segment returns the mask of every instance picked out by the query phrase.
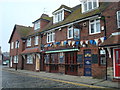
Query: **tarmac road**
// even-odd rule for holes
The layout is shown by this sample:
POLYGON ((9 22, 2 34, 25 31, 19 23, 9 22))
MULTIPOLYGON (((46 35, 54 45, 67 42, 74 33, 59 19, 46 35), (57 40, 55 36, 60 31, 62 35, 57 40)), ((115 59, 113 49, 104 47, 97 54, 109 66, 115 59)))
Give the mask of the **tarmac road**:
POLYGON ((66 83, 62 82, 64 83, 55 81, 44 79, 43 79, 33 76, 35 77, 31 76, 26 75, 28 74, 24 75, 26 74, 15 73, 8 71, 2 71, 2 87, 5 88, 87 88, 83 86, 79 86, 66 83))

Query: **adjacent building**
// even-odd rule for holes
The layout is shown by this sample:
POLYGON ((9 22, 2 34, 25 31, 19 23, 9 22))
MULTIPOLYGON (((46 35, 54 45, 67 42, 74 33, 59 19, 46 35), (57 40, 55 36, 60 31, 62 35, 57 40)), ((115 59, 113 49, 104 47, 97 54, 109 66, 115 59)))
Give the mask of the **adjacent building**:
POLYGON ((0 48, 0 65, 2 65, 2 56, 1 45, 0 48))
POLYGON ((9 57, 9 52, 3 52, 2 55, 2 65, 6 65, 9 66, 10 56, 9 57))
POLYGON ((15 25, 13 31, 9 40, 10 46, 10 67, 22 69, 24 68, 24 63, 22 55, 21 57, 21 53, 25 48, 25 38, 24 37, 33 29, 30 27, 28 27, 20 25, 15 25))
MULTIPOLYGON (((41 15, 41 17, 33 22, 34 25, 32 29, 27 27, 29 30, 26 31, 30 33, 25 33, 25 36, 19 37, 16 38, 21 38, 20 40, 20 44, 24 44, 18 47, 23 49, 19 51, 19 56, 21 56, 21 60, 19 57, 17 64, 18 62, 18 67, 23 69, 37 71, 42 71, 54 73, 61 73, 70 75, 87 76, 91 76, 97 78, 99 78, 120 79, 120 71, 119 73, 120 68, 119 63, 120 65, 120 46, 119 48, 120 42, 119 43, 120 36, 120 2, 99 2, 99 0, 92 0, 90 1, 86 0, 81 4, 71 8, 65 5, 61 5, 59 8, 54 11, 53 12, 53 17, 49 17, 48 15, 44 14, 41 15)), ((9 42, 12 48, 12 42, 16 42, 16 39, 15 31, 17 31, 16 24, 15 26, 9 42)), ((15 48, 13 52, 11 47, 10 54, 11 58, 16 56, 16 50, 15 48)), ((13 60, 11 64, 15 64, 13 62, 13 60)), ((20 35, 24 35, 23 33, 20 35)), ((13 67, 15 66, 10 66, 13 67)))

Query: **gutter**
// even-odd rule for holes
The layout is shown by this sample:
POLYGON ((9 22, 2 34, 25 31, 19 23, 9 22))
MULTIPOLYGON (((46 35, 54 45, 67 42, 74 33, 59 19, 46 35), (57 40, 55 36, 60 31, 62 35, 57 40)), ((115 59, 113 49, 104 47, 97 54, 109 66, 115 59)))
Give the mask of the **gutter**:
POLYGON ((50 31, 55 31, 53 30, 57 29, 67 26, 80 22, 94 18, 98 17, 99 15, 100 17, 100 13, 97 14, 83 18, 77 20, 64 24, 63 25, 52 28, 45 31, 40 32, 42 33, 50 31))

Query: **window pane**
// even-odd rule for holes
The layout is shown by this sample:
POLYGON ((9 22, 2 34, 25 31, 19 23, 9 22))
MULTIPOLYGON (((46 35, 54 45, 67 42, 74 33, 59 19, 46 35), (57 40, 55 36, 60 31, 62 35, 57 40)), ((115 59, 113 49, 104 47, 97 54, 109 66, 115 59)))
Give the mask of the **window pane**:
POLYGON ((118 13, 118 27, 120 27, 120 10, 118 13))
POLYGON ((95 24, 91 24, 91 33, 94 33, 95 32, 94 28, 95 30, 94 25, 95 24))
POLYGON ((69 31, 69 37, 72 37, 71 33, 72 33, 70 29, 69 31))
POLYGON ((50 38, 50 43, 52 40, 52 33, 51 31, 50 38))
POLYGON ((84 5, 84 11, 87 11, 87 2, 84 2, 83 7, 84 5))
POLYGON ((96 25, 96 32, 100 32, 100 22, 97 22, 96 25))
POLYGON ((36 21, 38 22, 35 22, 34 26, 34 30, 36 30, 40 28, 40 21, 36 21))
POLYGON ((97 7, 97 0, 94 0, 93 3, 93 8, 97 7))
POLYGON ((102 65, 106 65, 106 57, 105 56, 101 56, 100 59, 101 66, 102 65))
POLYGON ((88 2, 88 6, 90 7, 88 7, 90 11, 92 8, 92 2, 88 2))

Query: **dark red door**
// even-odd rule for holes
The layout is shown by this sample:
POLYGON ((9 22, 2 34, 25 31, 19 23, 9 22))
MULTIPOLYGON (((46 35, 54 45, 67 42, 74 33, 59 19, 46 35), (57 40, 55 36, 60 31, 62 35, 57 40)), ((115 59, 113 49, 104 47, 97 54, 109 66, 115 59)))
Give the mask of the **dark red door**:
POLYGON ((50 57, 51 57, 50 60, 51 58, 50 63, 50 72, 57 73, 59 71, 58 68, 58 54, 51 54, 50 57))
POLYGON ((71 75, 77 75, 77 63, 76 61, 77 57, 76 59, 77 55, 76 54, 78 53, 75 52, 70 52, 66 53, 65 67, 65 73, 71 75))
POLYGON ((120 49, 114 49, 114 59, 115 71, 115 75, 113 75, 117 78, 120 78, 120 49))

